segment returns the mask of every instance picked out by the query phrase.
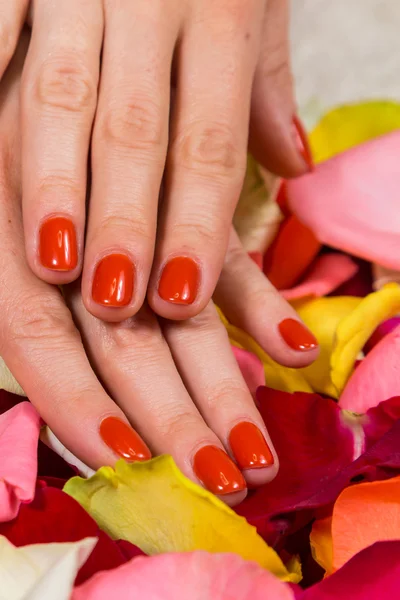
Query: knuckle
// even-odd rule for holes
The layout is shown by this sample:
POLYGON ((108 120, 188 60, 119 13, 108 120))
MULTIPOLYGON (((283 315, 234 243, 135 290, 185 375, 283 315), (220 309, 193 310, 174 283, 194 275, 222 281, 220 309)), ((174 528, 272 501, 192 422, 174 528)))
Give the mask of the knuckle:
POLYGON ((194 412, 189 410, 176 412, 178 411, 169 404, 159 410, 158 418, 157 429, 161 437, 168 443, 169 447, 174 447, 174 440, 181 440, 182 438, 195 439, 197 436, 200 429, 201 432, 201 417, 194 412))
POLYGON ((74 59, 54 59, 44 62, 38 73, 35 85, 36 89, 36 95, 41 105, 45 107, 57 108, 71 112, 75 112, 79 113, 94 110, 97 95, 95 82, 89 70, 80 60, 75 57, 74 59))
POLYGON ((157 322, 153 315, 143 315, 139 312, 137 315, 120 323, 109 323, 107 327, 109 343, 109 349, 112 353, 123 356, 127 356, 130 363, 133 355, 146 357, 146 362, 149 356, 155 354, 159 355, 157 348, 163 345, 163 340, 161 332, 157 322))
POLYGON ((211 414, 218 411, 219 414, 223 414, 228 412, 232 412, 232 407, 244 406, 248 406, 249 402, 249 393, 242 381, 232 379, 222 379, 216 383, 209 387, 205 387, 203 391, 203 404, 211 414))
MULTIPOLYGON (((96 228, 94 234, 93 238, 107 238, 111 234, 113 239, 139 239, 149 243, 153 243, 153 237, 152 227, 149 219, 146 220, 145 215, 140 214, 140 210, 137 210, 137 214, 133 216, 133 214, 122 216, 109 215, 104 217, 96 228)), ((129 211, 132 213, 133 209, 129 211)))
POLYGON ((152 100, 145 98, 143 99, 138 99, 115 106, 111 105, 100 119, 100 129, 103 138, 106 143, 110 143, 114 146, 125 148, 129 150, 151 150, 153 153, 158 148, 162 148, 164 140, 164 127, 161 110, 157 104, 152 100))
POLYGON ((209 178, 210 175, 236 179, 244 174, 245 162, 245 152, 240 151, 233 132, 230 127, 214 124, 205 125, 201 123, 194 123, 173 141, 171 159, 177 165, 196 172, 209 178))
POLYGON ((74 324, 70 313, 57 294, 35 293, 30 292, 20 295, 17 302, 13 303, 13 309, 8 311, 8 325, 12 339, 17 345, 28 344, 33 351, 41 349, 41 343, 46 343, 47 349, 51 345, 58 351, 72 341, 80 340, 80 336, 74 324), (18 306, 17 311, 14 306, 18 306))
POLYGON ((224 224, 219 224, 216 215, 213 215, 213 220, 207 217, 200 220, 199 215, 197 217, 197 221, 188 223, 183 222, 173 226, 170 231, 171 239, 180 240, 186 240, 190 247, 195 247, 196 245, 203 248, 211 245, 213 248, 222 247, 225 243, 225 237, 224 224))
POLYGON ((51 175, 45 176, 39 180, 38 185, 37 192, 40 197, 50 196, 54 196, 55 192, 58 195, 62 194, 65 198, 74 198, 82 195, 82 188, 74 178, 69 175, 57 174, 59 175, 51 175))

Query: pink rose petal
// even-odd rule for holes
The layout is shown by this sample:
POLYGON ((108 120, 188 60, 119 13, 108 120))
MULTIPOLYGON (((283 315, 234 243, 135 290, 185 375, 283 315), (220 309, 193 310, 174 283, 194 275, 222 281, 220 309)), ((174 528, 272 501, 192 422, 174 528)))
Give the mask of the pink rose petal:
POLYGON ((400 214, 399 207, 400 171, 399 166, 400 146, 400 130, 399 130, 348 150, 317 166, 312 173, 287 182, 288 203, 295 215, 307 226, 311 229, 322 243, 394 269, 400 269, 400 214))
POLYGON ((256 391, 259 386, 265 385, 265 375, 263 366, 261 360, 254 354, 246 350, 232 346, 232 350, 238 363, 243 376, 249 389, 253 396, 255 395, 256 391))
POLYGON ((321 297, 329 294, 356 274, 358 270, 357 264, 347 255, 336 253, 331 253, 319 256, 314 263, 306 276, 300 284, 290 289, 281 291, 282 295, 288 300, 290 300, 307 297, 321 297))
POLYGON ((377 543, 360 552, 335 573, 319 583, 304 591, 296 587, 296 600, 330 600, 334 599, 347 600, 394 600, 399 597, 400 565, 400 541, 387 541, 377 543))
POLYGON ((400 395, 400 362, 399 358, 400 348, 400 328, 397 328, 387 335, 370 351, 359 365, 349 380, 341 396, 339 403, 342 408, 359 413, 364 413, 370 408, 376 406, 381 401, 400 395))
POLYGON ((21 503, 31 501, 35 494, 35 488, 37 469, 37 450, 40 426, 40 417, 32 405, 28 401, 18 404, 0 416, 0 522, 8 521, 16 517, 21 503))
POLYGON ((294 595, 290 587, 256 564, 233 554, 212 554, 201 551, 197 552, 165 554, 152 557, 139 557, 118 568, 95 575, 88 582, 74 589, 72 600, 123 600, 127 598, 149 600, 267 600, 294 600, 294 595))

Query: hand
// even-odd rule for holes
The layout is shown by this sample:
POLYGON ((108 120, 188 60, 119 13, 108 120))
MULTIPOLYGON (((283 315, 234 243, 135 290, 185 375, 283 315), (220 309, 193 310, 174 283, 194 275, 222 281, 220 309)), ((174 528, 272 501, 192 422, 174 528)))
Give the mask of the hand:
MULTIPOLYGON (((120 455, 129 460, 141 460, 158 453, 171 453, 185 474, 233 504, 241 500, 246 492, 246 482, 256 485, 269 481, 277 473, 278 461, 264 424, 255 406, 230 349, 229 340, 211 301, 200 315, 186 321, 159 321, 148 307, 143 307, 137 315, 121 323, 106 323, 91 316, 83 306, 79 282, 65 287, 65 295, 73 317, 58 289, 38 279, 27 266, 23 250, 20 200, 19 128, 19 75, 28 41, 24 35, 17 54, 0 87, 0 129, 3 133, 0 154, 0 354, 43 418, 61 442, 86 464, 94 468, 113 463, 120 455)), ((219 301, 230 319, 237 325, 243 325, 271 355, 281 362, 293 366, 304 366, 316 358, 317 350, 308 332, 297 325, 303 339, 284 338, 280 334, 279 323, 298 318, 249 258, 232 231, 218 294, 219 301)))
MULTIPOLYGON (((250 115, 250 147, 263 164, 286 176, 303 174, 308 168, 301 140, 292 119, 295 111, 288 62, 287 37, 287 3, 283 0, 137 0, 35 0, 31 3, 32 37, 25 66, 22 89, 23 212, 27 259, 34 273, 48 283, 61 284, 76 280, 83 268, 82 289, 84 305, 94 316, 109 321, 120 321, 137 313, 146 298, 156 314, 169 319, 183 319, 199 314, 209 302, 221 271, 228 241, 230 225, 244 176, 250 115), (85 223, 89 146, 92 174, 88 219, 85 223), (159 195, 163 176, 163 194, 159 195)), ((9 40, 6 59, 10 54, 27 7, 27 0, 14 0, 1 8, 7 13, 4 28, 9 40)))

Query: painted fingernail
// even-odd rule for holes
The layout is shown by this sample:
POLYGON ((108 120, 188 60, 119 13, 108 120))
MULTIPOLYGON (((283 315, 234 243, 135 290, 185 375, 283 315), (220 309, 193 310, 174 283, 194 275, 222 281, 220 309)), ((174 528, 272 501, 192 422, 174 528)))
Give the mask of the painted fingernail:
POLYGON ((190 305, 195 301, 199 285, 200 276, 198 267, 195 261, 187 257, 177 257, 170 260, 165 266, 161 275, 158 288, 158 292, 161 298, 166 301, 177 304, 190 305))
POLYGON ((318 347, 318 342, 314 335, 299 321, 289 318, 282 321, 278 326, 279 331, 282 337, 288 346, 294 350, 302 352, 312 350, 318 347))
POLYGON ((43 266, 54 271, 69 271, 76 268, 78 261, 77 245, 75 227, 70 219, 63 217, 53 217, 48 219, 42 224, 39 234, 39 257, 43 266))
POLYGON ((110 254, 102 259, 97 266, 94 277, 92 287, 92 298, 98 304, 111 307, 120 307, 128 305, 132 299, 134 284, 134 267, 131 260, 125 255, 121 254, 110 254))
POLYGON ((198 450, 194 458, 193 465, 193 469, 195 474, 205 487, 215 494, 222 495, 237 492, 246 488, 246 483, 240 471, 227 454, 218 447, 209 445, 205 446, 198 450))
POLYGON ((294 128, 294 132, 296 144, 299 152, 309 168, 310 171, 314 170, 314 164, 312 156, 311 150, 306 131, 302 123, 299 118, 295 115, 292 120, 294 128))
POLYGON ((248 254, 249 256, 256 265, 262 270, 263 264, 263 256, 261 252, 256 251, 254 252, 249 252, 248 254))
POLYGON ((229 436, 229 443, 233 454, 238 465, 242 469, 264 468, 273 465, 274 461, 273 455, 263 435, 257 426, 249 422, 241 422, 232 429, 229 436))
POLYGON ((140 461, 149 460, 151 456, 150 450, 139 436, 128 424, 116 417, 107 417, 100 423, 100 435, 105 444, 117 455, 129 461, 140 461))

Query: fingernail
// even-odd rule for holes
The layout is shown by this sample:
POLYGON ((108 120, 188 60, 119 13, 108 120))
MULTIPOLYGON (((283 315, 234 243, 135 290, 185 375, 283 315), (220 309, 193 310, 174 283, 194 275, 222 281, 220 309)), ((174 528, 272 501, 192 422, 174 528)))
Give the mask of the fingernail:
POLYGON ((158 291, 161 298, 166 301, 177 304, 190 305, 195 301, 199 284, 199 269, 195 261, 187 257, 176 257, 169 261, 164 268, 159 282, 158 291))
POLYGON ((318 347, 318 342, 314 335, 299 321, 289 318, 282 321, 278 326, 279 331, 282 337, 288 346, 294 350, 302 352, 312 350, 318 347))
POLYGON ((292 120, 294 128, 296 144, 299 152, 309 168, 310 171, 314 170, 314 164, 312 156, 311 150, 306 131, 302 123, 299 118, 295 115, 292 120))
POLYGON ((63 217, 53 217, 48 219, 42 224, 39 234, 39 255, 42 265, 47 268, 56 271, 69 271, 76 268, 78 261, 77 245, 75 228, 71 220, 63 217))
POLYGON ((249 256, 256 265, 261 269, 262 269, 263 265, 263 256, 261 252, 256 251, 254 252, 249 252, 248 254, 249 256))
POLYGON ((151 454, 146 445, 139 436, 128 424, 116 417, 107 417, 100 423, 100 435, 105 444, 117 455, 129 461, 142 461, 151 459, 151 454))
POLYGON ((131 261, 126 255, 120 254, 110 254, 102 259, 97 266, 94 277, 92 287, 92 298, 98 304, 111 307, 119 307, 128 305, 132 299, 134 283, 134 267, 131 261))
POLYGON ((240 471, 227 454, 218 447, 209 445, 203 447, 196 453, 193 463, 193 469, 196 476, 204 485, 208 489, 215 494, 222 495, 237 492, 246 488, 246 483, 240 471))
POLYGON ((233 454, 237 463, 241 469, 263 468, 273 465, 274 461, 273 455, 263 435, 255 424, 248 422, 243 422, 236 425, 231 431, 229 437, 229 443, 233 454))

